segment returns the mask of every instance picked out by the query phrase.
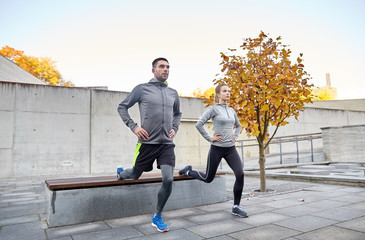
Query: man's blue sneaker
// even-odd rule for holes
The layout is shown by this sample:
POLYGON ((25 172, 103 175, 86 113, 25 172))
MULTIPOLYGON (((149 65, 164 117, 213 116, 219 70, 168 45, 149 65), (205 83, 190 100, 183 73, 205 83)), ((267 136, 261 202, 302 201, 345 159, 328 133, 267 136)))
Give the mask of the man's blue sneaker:
POLYGON ((157 215, 156 213, 153 213, 152 220, 152 226, 156 227, 159 232, 167 232, 169 230, 167 225, 164 222, 161 215, 157 215))
POLYGON ((118 180, 122 180, 122 177, 121 179, 120 174, 123 170, 124 169, 120 166, 118 166, 117 169, 117 178, 118 180))

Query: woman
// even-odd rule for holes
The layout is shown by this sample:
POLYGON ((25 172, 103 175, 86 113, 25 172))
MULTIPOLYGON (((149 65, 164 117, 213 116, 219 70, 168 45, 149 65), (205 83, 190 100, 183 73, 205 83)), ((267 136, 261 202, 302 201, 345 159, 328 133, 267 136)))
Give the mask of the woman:
POLYGON ((248 215, 240 206, 241 199, 244 182, 244 175, 241 160, 235 147, 235 142, 241 130, 241 126, 236 113, 232 108, 227 106, 227 102, 230 97, 230 91, 228 85, 224 84, 219 84, 215 90, 215 105, 209 107, 208 109, 199 120, 196 125, 196 127, 200 133, 207 141, 211 142, 211 146, 208 155, 206 173, 204 173, 192 170, 192 166, 188 165, 179 171, 179 175, 185 175, 194 177, 196 179, 209 183, 213 181, 218 167, 222 158, 224 158, 234 173, 236 178, 233 190, 234 198, 234 204, 232 208, 232 214, 241 217, 247 217, 248 215), (212 119, 214 130, 214 136, 212 137, 207 133, 203 126, 209 119, 212 119), (234 132, 233 131, 233 126, 235 127, 234 132))

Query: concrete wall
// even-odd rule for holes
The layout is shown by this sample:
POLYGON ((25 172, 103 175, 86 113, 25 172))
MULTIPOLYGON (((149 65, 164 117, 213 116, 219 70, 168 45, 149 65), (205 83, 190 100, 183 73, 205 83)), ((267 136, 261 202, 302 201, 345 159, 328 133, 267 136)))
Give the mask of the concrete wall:
POLYGON ((72 173, 85 173, 89 172, 88 166, 90 153, 90 149, 89 145, 90 139, 90 91, 76 88, 48 87, 49 86, 3 83, 0 89, 1 94, 0 101, 1 136, 0 141, 1 166, 0 170, 3 177, 12 176, 19 174, 26 175, 50 174, 57 173, 61 174, 72 173), (71 164, 73 167, 65 167, 71 164))
POLYGON ((331 109, 336 109, 358 111, 365 111, 365 99, 348 99, 346 100, 339 100, 321 101, 317 101, 310 104, 307 104, 306 107, 318 108, 331 109))
MULTIPOLYGON (((131 166, 135 147, 137 140, 133 133, 124 125, 117 111, 118 105, 129 93, 83 88, 68 88, 26 84, 1 82, 0 87, 0 178, 16 176, 85 173, 114 173, 117 165, 127 167, 131 166)), ((201 99, 187 98, 181 98, 182 122, 175 141, 176 146, 177 168, 189 164, 197 166, 204 166, 209 148, 209 143, 201 137, 195 127, 196 122, 205 109, 201 99)), ((300 115, 299 122, 290 118, 290 124, 279 129, 278 136, 320 132, 322 127, 339 126, 354 124, 365 124, 365 111, 340 110, 308 107, 300 115)), ((132 118, 139 122, 138 106, 136 105, 129 110, 132 118)), ((244 151, 250 155, 257 150, 248 148, 244 151)), ((242 133, 239 139, 247 139, 246 134, 242 133)), ((206 128, 209 132, 213 128, 206 128)))
POLYGON ((322 128, 323 142, 324 146, 323 150, 326 156, 326 159, 330 161, 341 162, 365 162, 365 125, 358 125, 354 126, 332 127, 322 128))

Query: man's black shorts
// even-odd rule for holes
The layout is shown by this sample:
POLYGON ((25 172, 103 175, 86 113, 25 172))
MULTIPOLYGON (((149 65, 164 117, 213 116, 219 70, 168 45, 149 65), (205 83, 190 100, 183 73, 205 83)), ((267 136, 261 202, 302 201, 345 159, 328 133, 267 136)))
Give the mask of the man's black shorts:
POLYGON ((152 170, 154 161, 157 160, 157 168, 160 168, 161 165, 167 165, 175 167, 175 157, 174 150, 175 144, 150 144, 138 143, 135 150, 134 161, 133 165, 136 169, 141 170, 147 172, 152 170))

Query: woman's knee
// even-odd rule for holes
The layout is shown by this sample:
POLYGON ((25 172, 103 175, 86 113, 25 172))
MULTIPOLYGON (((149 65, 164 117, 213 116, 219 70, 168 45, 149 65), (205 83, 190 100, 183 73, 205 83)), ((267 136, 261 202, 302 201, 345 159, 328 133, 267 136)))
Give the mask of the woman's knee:
POLYGON ((208 178, 204 181, 207 183, 211 183, 214 179, 214 177, 212 178, 208 178))
POLYGON ((243 181, 244 177, 244 172, 243 171, 241 172, 235 173, 235 175, 236 179, 240 179, 241 180, 242 179, 243 181))

